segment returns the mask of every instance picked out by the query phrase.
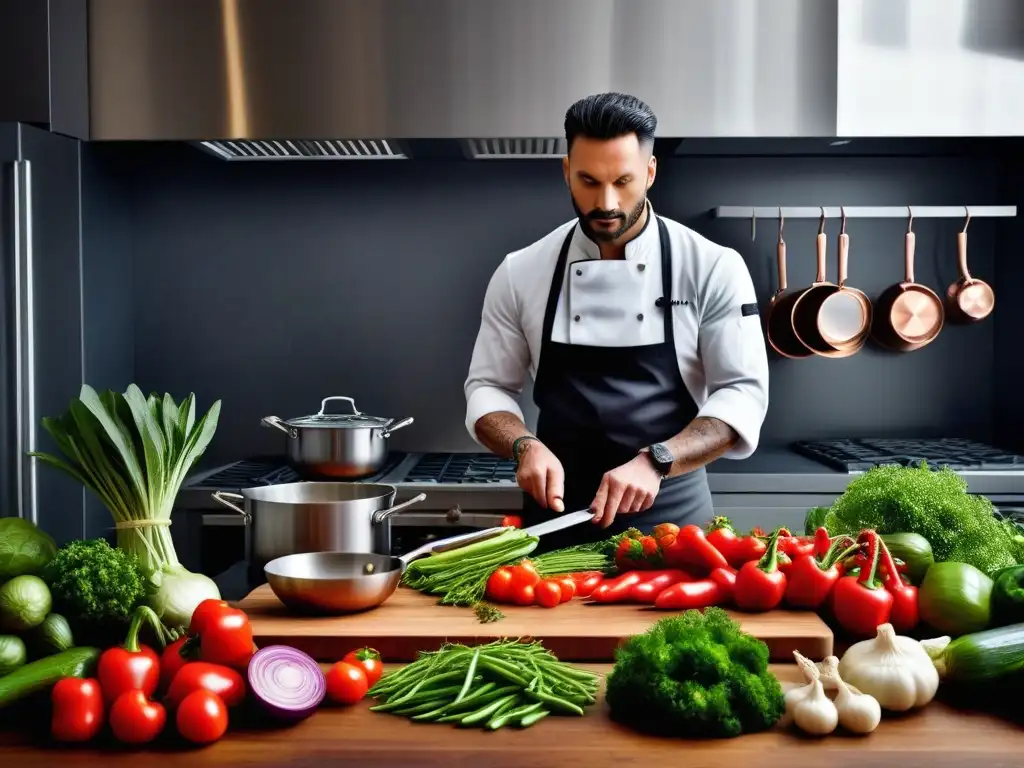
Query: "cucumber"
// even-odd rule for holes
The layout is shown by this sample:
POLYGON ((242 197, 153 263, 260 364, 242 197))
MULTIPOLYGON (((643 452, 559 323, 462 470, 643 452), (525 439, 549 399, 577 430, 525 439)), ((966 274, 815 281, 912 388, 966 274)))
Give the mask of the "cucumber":
POLYGON ((37 692, 47 689, 64 677, 73 677, 84 678, 92 675, 101 651, 93 647, 77 647, 27 664, 0 679, 0 709, 37 692))
POLYGON ((920 586, 927 571, 934 562, 933 550, 927 539, 919 534, 913 533, 893 533, 880 536, 892 555, 909 565, 907 575, 912 584, 920 586))
POLYGON ((1016 624, 964 635, 952 640, 948 637, 922 641, 922 645, 932 659, 941 679, 945 681, 974 684, 987 683, 1014 676, 1024 671, 1024 624, 1016 624))
POLYGON ((39 626, 32 631, 30 641, 36 658, 42 658, 68 650, 74 646, 74 640, 69 623, 62 615, 55 613, 50 613, 39 626))

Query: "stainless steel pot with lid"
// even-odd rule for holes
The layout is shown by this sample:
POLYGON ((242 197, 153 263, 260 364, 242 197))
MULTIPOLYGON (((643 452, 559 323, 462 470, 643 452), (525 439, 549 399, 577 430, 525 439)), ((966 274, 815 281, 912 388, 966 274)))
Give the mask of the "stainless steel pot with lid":
POLYGON ((262 425, 279 429, 287 435, 287 456, 290 464, 302 477, 344 480, 355 480, 375 475, 384 465, 388 455, 388 440, 392 433, 413 423, 413 417, 398 419, 369 415, 359 411, 353 398, 345 396, 331 396, 323 399, 318 413, 284 420, 276 416, 267 416, 262 419, 262 425), (351 413, 326 413, 327 405, 333 401, 348 402, 351 413))

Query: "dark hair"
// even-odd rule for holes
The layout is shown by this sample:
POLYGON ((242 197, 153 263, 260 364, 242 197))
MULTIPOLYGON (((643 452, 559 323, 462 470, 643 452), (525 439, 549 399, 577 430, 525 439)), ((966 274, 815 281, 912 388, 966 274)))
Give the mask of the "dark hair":
POLYGON ((568 149, 579 135, 595 139, 611 139, 634 133, 642 145, 654 142, 657 119, 650 107, 638 98, 626 94, 612 92, 588 96, 575 102, 566 112, 564 126, 568 149))

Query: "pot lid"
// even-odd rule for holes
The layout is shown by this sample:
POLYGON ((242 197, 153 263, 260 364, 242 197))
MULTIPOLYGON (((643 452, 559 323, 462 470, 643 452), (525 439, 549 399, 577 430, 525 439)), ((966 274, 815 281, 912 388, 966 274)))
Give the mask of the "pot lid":
POLYGON ((315 414, 293 418, 285 422, 288 426, 301 427, 358 428, 376 428, 388 426, 393 422, 393 418, 380 417, 361 413, 356 407, 353 398, 342 396, 332 396, 323 399, 320 411, 315 414), (326 413, 327 404, 332 401, 344 401, 350 405, 352 413, 326 413))

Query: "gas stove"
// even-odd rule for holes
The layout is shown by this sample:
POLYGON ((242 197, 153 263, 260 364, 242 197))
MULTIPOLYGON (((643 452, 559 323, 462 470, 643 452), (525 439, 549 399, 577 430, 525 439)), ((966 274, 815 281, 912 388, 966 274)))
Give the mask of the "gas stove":
POLYGON ((836 469, 853 474, 867 471, 875 466, 889 464, 904 466, 918 466, 923 460, 932 468, 947 467, 961 474, 983 473, 1024 473, 1024 456, 1015 455, 986 444, 959 438, 935 439, 884 439, 855 438, 796 442, 792 447, 796 452, 836 469))
MULTIPOLYGON (((522 495, 515 481, 514 462, 483 453, 413 453, 391 452, 385 465, 378 474, 357 482, 390 484, 397 488, 396 501, 400 502, 424 492, 427 498, 409 511, 392 518, 392 526, 454 525, 487 527, 504 515, 521 509, 522 495)), ((289 466, 283 457, 270 456, 249 458, 195 474, 186 479, 177 499, 176 510, 202 511, 204 525, 241 525, 243 521, 211 498, 214 491, 238 492, 245 488, 300 482, 302 478, 289 466)))

